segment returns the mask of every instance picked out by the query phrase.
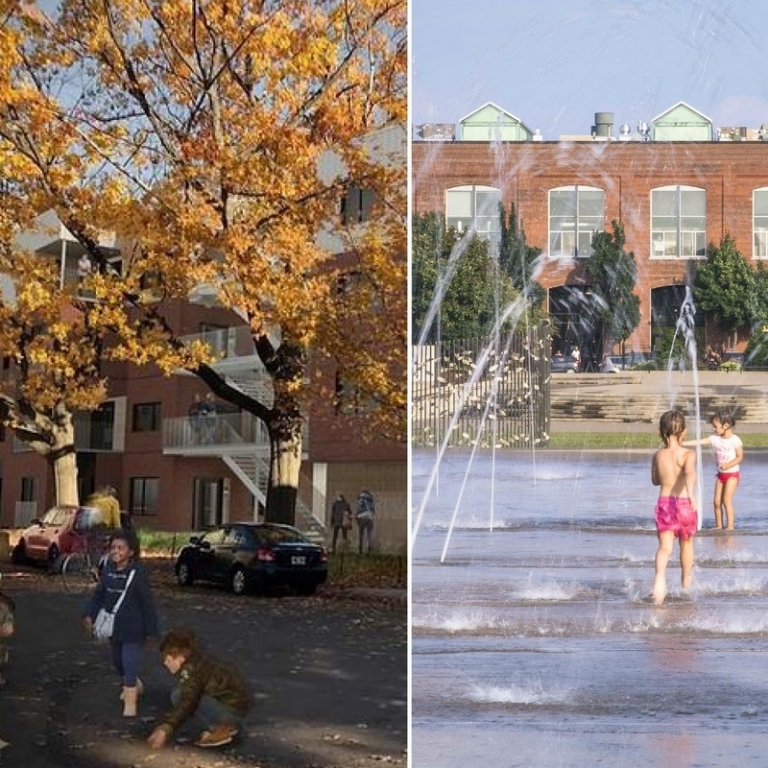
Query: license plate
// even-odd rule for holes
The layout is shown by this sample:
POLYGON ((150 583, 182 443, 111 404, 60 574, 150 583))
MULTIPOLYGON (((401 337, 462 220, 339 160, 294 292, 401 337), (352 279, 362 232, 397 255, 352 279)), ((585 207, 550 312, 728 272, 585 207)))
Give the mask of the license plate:
POLYGON ((291 559, 291 564, 294 565, 305 565, 306 563, 306 557, 304 556, 292 556, 291 559))

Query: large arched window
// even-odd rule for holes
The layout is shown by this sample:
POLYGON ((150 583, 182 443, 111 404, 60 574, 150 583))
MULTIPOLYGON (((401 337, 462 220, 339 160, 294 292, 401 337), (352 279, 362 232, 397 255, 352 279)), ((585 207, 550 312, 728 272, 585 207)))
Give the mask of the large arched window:
POLYGON ((501 190, 496 188, 478 185, 468 185, 451 188, 446 191, 446 226, 455 228, 459 232, 474 231, 480 236, 495 244, 499 241, 501 228, 499 207, 501 200, 501 190))
POLYGON ((549 256, 563 255, 587 257, 592 254, 591 242, 595 232, 604 230, 604 192, 600 188, 576 185, 556 188, 549 190, 549 256))
POLYGON ((753 190, 753 258, 758 259, 768 259, 768 186, 753 190))
POLYGON ((706 254, 706 191, 698 188, 680 185, 671 185, 651 190, 651 258, 663 259, 674 258, 704 258, 706 254))

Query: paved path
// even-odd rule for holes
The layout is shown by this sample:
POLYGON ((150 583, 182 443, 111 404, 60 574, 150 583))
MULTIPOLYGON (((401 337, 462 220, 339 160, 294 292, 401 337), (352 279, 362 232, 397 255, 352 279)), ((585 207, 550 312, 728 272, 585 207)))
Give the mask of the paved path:
POLYGON ((31 569, 16 570, 4 565, 3 587, 17 602, 17 632, 7 673, 9 683, 0 693, 0 736, 11 744, 1 752, 0 767, 65 768, 228 768, 232 766, 262 766, 266 768, 364 768, 406 764, 407 724, 407 606, 404 590, 322 590, 313 598, 285 596, 239 598, 214 587, 177 588, 169 577, 152 574, 160 616, 165 628, 181 624, 193 627, 209 647, 241 668, 250 679, 257 698, 242 735, 231 747, 205 751, 181 743, 155 753, 147 749, 144 740, 166 707, 172 679, 160 664, 156 648, 148 649, 144 663, 147 693, 140 704, 140 717, 132 722, 121 718, 120 685, 107 664, 106 649, 83 636, 78 617, 83 598, 63 592, 58 579, 31 569))

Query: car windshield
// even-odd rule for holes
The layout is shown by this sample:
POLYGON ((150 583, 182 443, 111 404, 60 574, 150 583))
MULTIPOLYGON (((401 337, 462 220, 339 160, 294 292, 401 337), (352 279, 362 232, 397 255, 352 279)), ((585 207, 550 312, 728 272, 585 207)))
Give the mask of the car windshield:
POLYGON ((55 507, 48 510, 42 519, 42 522, 47 525, 61 525, 65 523, 70 515, 74 512, 72 509, 55 507))

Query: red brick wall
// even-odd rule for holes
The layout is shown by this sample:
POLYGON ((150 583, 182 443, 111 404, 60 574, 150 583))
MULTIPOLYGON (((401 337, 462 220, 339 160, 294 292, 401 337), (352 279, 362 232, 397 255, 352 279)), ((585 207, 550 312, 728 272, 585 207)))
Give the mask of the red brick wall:
MULTIPOLYGON (((605 191, 605 229, 610 231, 612 219, 624 222, 627 251, 633 251, 638 267, 637 294, 641 299, 642 320, 626 347, 647 351, 650 346, 650 289, 686 281, 686 260, 650 260, 650 190, 661 186, 681 184, 707 190, 707 243, 717 243, 729 232, 746 258, 752 260, 752 190, 768 185, 768 145, 761 142, 688 142, 668 143, 615 141, 611 142, 532 142, 495 145, 482 142, 414 143, 412 149, 412 189, 414 213, 444 212, 445 190, 459 185, 480 184, 500 188, 507 212, 513 203, 529 244, 546 251, 548 244, 548 189, 577 184, 599 187, 605 191)), ((539 280, 545 288, 583 282, 583 263, 551 261, 539 280)), ((714 344, 720 337, 710 328, 706 339, 714 344)))

